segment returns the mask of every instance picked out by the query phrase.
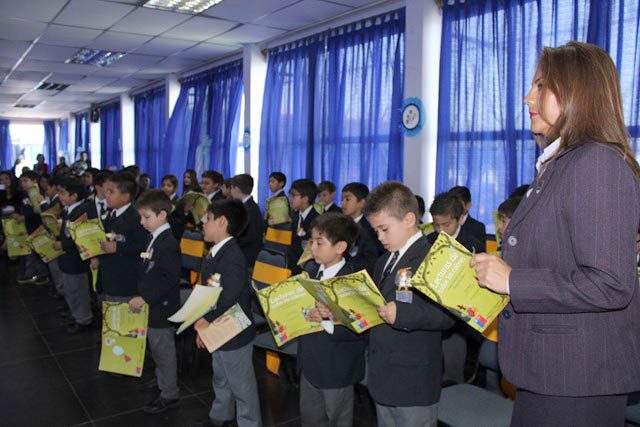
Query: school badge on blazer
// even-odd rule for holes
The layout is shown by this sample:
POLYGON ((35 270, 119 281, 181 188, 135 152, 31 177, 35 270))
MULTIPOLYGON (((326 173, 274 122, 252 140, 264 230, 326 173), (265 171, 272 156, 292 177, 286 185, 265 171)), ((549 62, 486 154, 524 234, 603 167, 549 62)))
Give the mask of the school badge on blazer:
POLYGON ((412 287, 411 282, 412 272, 411 274, 410 268, 399 269, 396 275, 395 282, 397 287, 396 294, 396 301, 411 304, 413 300, 413 293, 410 288, 412 287))

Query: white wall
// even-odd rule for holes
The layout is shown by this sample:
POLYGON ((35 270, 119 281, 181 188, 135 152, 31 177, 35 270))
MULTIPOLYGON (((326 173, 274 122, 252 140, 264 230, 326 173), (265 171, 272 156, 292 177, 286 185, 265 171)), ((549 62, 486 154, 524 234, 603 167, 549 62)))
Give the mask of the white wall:
POLYGON ((134 142, 135 138, 134 117, 135 112, 134 109, 134 100, 127 94, 120 95, 121 121, 122 156, 123 167, 135 164, 135 149, 134 142))

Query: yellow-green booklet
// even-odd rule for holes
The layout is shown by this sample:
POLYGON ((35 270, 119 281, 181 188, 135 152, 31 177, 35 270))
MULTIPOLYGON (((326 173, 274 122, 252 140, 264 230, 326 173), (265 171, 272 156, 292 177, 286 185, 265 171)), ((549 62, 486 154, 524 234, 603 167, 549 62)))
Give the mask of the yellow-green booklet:
POLYGON ((86 260, 106 253, 99 243, 108 241, 102 223, 99 218, 93 219, 87 219, 85 214, 77 220, 69 224, 69 232, 78 249, 81 260, 86 260))
POLYGON ((209 199, 205 195, 201 193, 195 192, 189 192, 180 198, 177 204, 181 206, 186 205, 193 205, 193 209, 192 213, 193 217, 197 224, 201 223, 203 218, 210 203, 209 199))
POLYGON ((291 222, 289 210, 289 204, 287 198, 281 196, 279 197, 273 197, 267 200, 267 221, 270 226, 291 222))
POLYGON ((24 222, 18 222, 13 219, 3 219, 2 222, 4 233, 6 237, 8 256, 12 258, 22 256, 29 255, 32 251, 27 241, 28 235, 25 224, 24 222))
POLYGON ((419 228, 423 234, 424 235, 426 236, 434 232, 435 230, 434 226, 432 222, 428 223, 421 224, 420 223, 419 228))
POLYGON ((360 333, 384 322, 377 313, 377 308, 384 306, 386 302, 366 270, 325 280, 300 279, 301 285, 318 301, 328 306, 339 323, 355 332, 360 333))
POLYGON ((216 305, 222 290, 221 286, 209 286, 195 285, 186 302, 178 311, 168 318, 170 322, 181 323, 175 334, 179 334, 206 314, 214 309, 216 305))
POLYGON ((139 312, 133 312, 127 303, 103 302, 102 310, 103 314, 102 343, 99 370, 138 377, 142 376, 145 355, 148 320, 148 305, 144 304, 139 312))
POLYGON ((34 251, 40 256, 44 263, 48 263, 57 258, 65 252, 62 250, 56 250, 53 246, 56 240, 47 230, 44 226, 39 226, 32 234, 28 236, 27 241, 32 249, 34 251))
POLYGON ((29 200, 32 206, 35 213, 41 213, 41 203, 44 199, 40 192, 39 186, 37 184, 27 192, 29 200))
POLYGON ((477 331, 482 332, 489 326, 509 302, 509 297, 505 295, 500 295, 479 286, 474 269, 470 267, 470 261, 472 254, 462 245, 446 233, 440 233, 426 257, 411 280, 411 286, 451 312, 477 331))
POLYGON ((61 229, 61 223, 57 217, 51 214, 45 212, 41 214, 43 224, 50 233, 54 236, 59 236, 61 229))
POLYGON ((319 323, 306 321, 306 316, 315 306, 315 300, 300 283, 300 279, 308 278, 308 273, 303 273, 289 278, 275 285, 259 290, 255 288, 259 301, 270 327, 271 332, 277 345, 281 346, 298 337, 323 330, 319 323))

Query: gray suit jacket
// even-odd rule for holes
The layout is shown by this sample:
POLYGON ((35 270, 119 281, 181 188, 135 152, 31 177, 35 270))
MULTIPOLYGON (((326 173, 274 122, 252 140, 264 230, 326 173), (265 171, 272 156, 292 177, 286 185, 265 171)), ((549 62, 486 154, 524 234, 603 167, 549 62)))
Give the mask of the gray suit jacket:
POLYGON ((509 279, 511 302, 500 316, 499 327, 500 366, 507 379, 518 387, 540 394, 563 396, 580 396, 621 394, 640 389, 640 300, 637 276, 635 238, 640 222, 640 182, 616 151, 602 144, 588 143, 561 153, 534 182, 530 195, 523 200, 514 214, 504 236, 503 257, 513 270, 509 279))

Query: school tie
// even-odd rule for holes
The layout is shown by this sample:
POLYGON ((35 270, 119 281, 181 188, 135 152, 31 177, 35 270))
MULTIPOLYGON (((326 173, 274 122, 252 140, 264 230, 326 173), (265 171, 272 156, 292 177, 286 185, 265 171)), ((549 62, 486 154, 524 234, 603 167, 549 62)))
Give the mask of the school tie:
POLYGON ((104 202, 98 202, 99 211, 98 213, 98 217, 101 218, 105 211, 105 209, 104 202))
POLYGON ((383 273, 381 282, 384 282, 387 277, 389 276, 395 265, 398 259, 399 255, 399 251, 397 251, 393 253, 393 254, 383 273))

